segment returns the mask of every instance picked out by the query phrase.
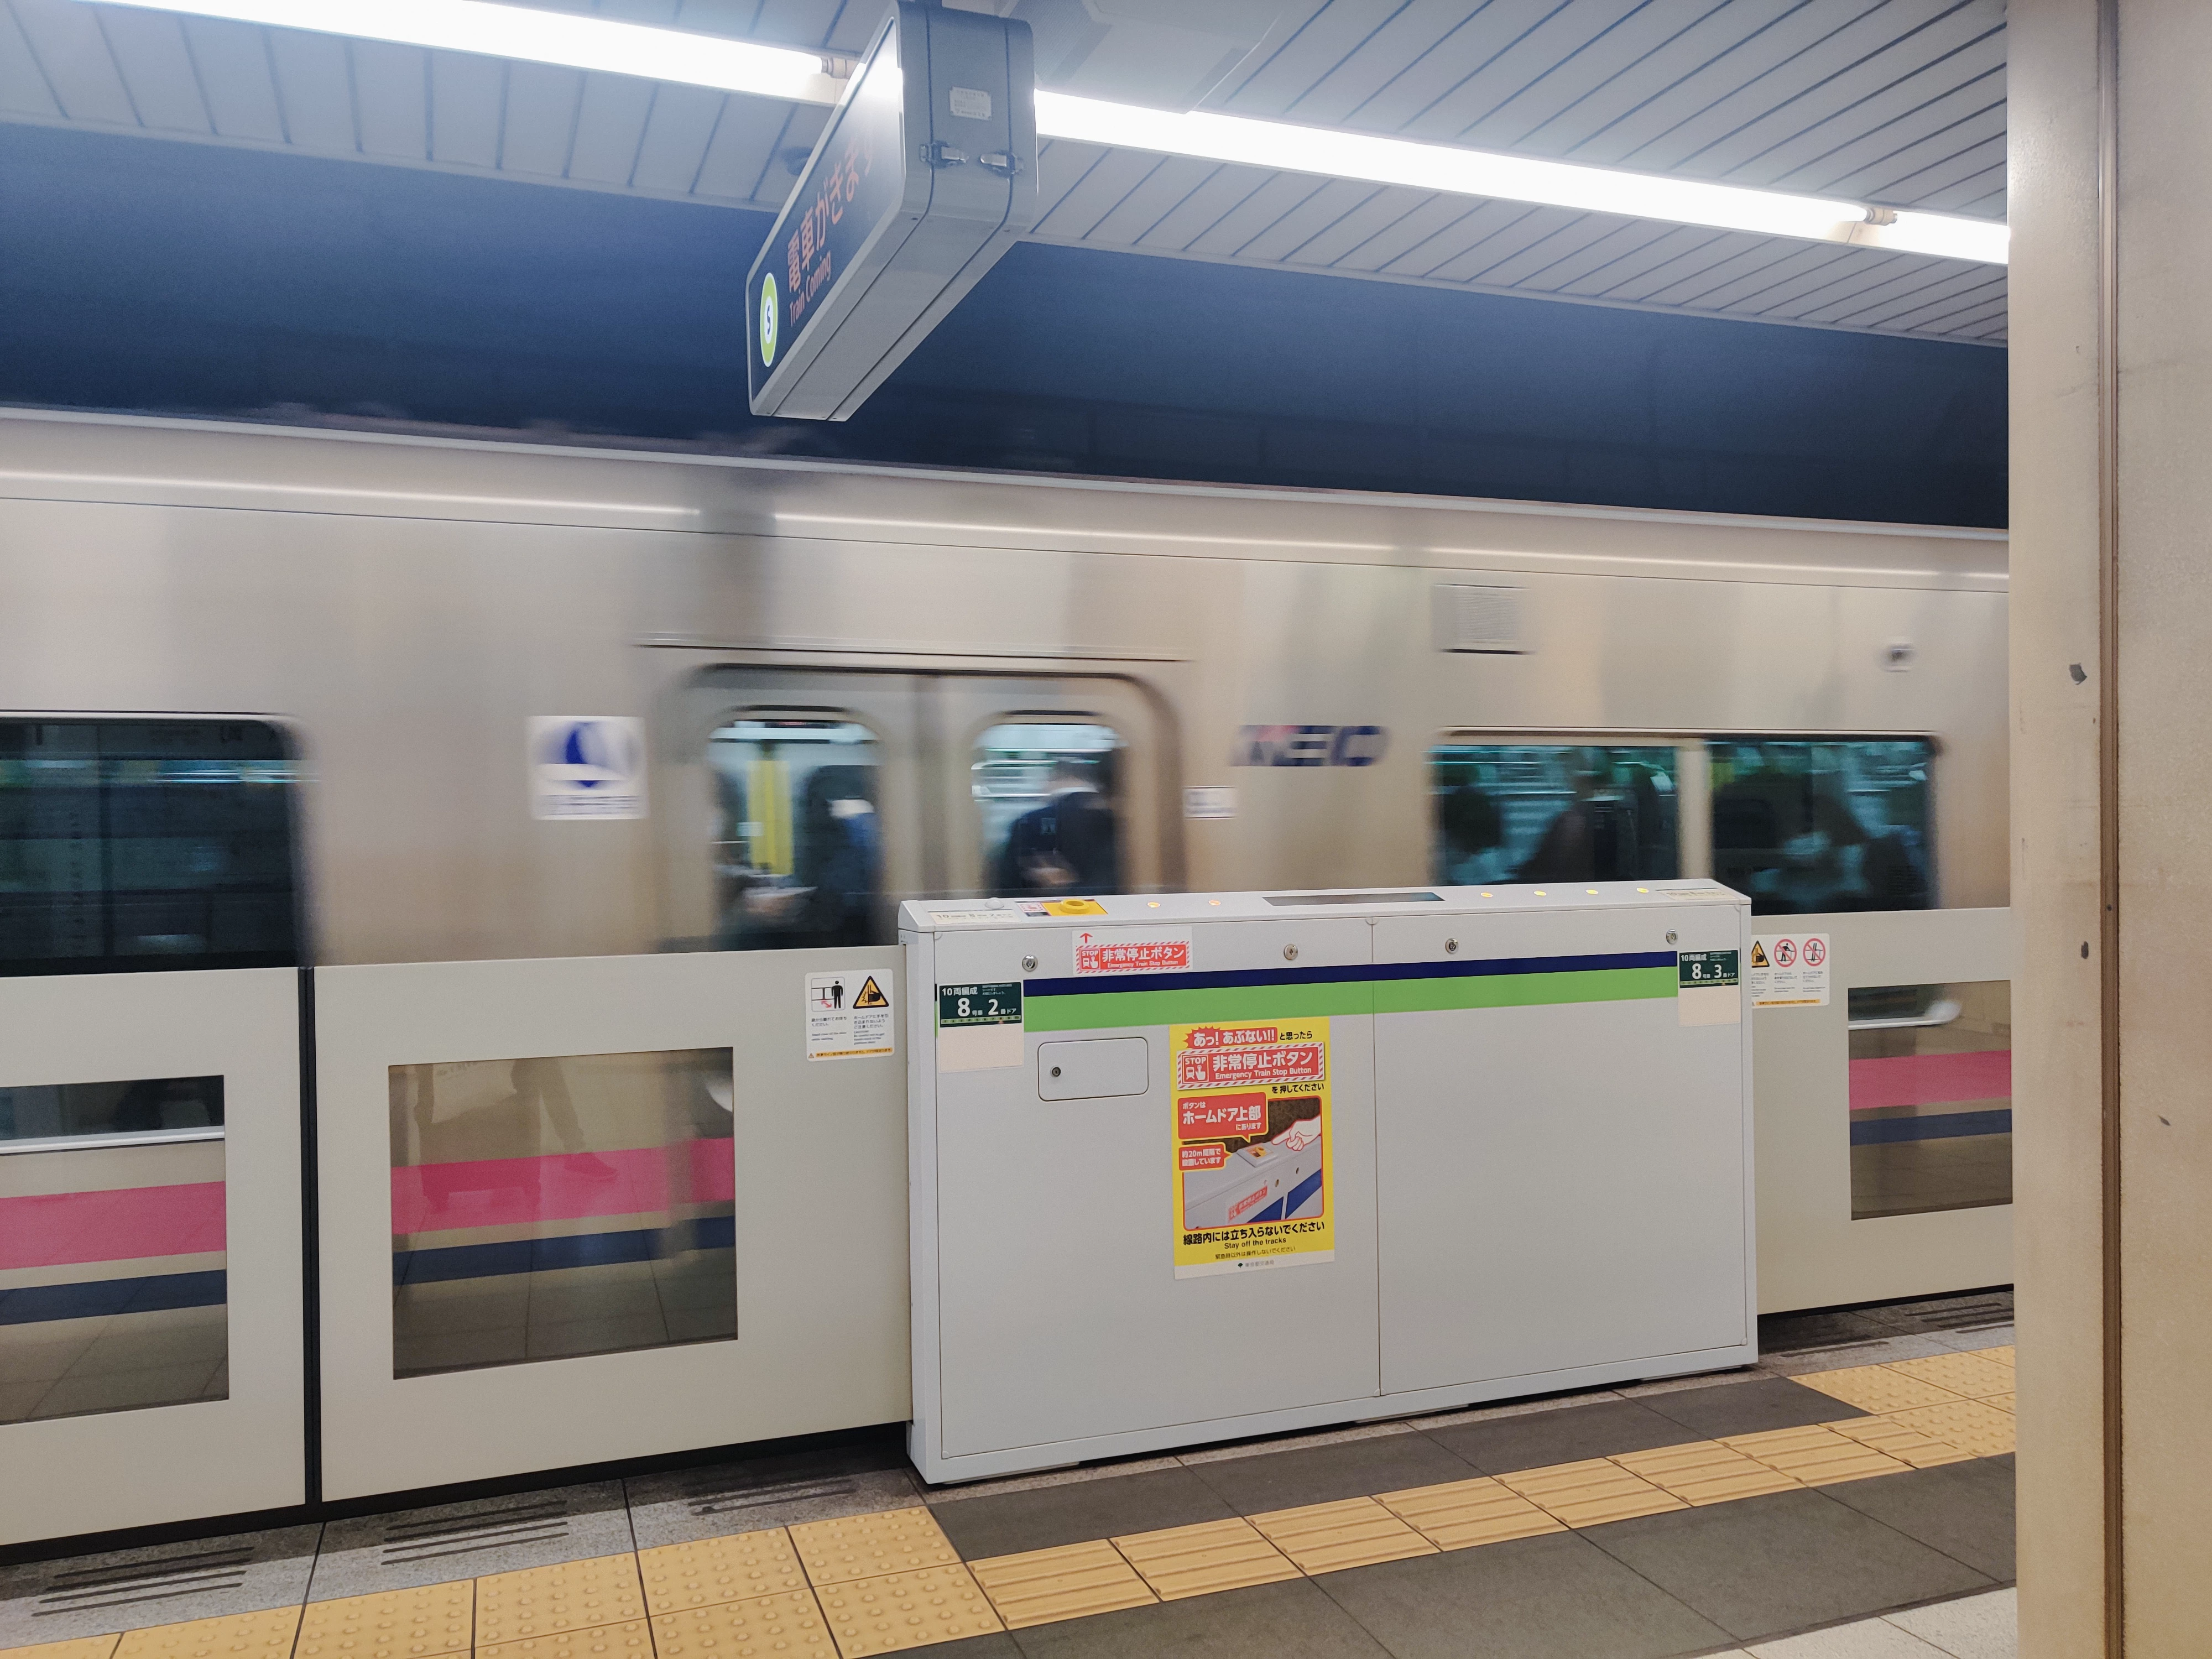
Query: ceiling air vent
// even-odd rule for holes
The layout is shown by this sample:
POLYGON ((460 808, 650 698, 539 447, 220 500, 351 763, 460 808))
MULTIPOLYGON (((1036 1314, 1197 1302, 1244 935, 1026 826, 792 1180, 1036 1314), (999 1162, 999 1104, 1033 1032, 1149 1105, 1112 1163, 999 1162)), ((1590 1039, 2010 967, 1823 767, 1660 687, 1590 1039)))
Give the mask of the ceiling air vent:
POLYGON ((1510 654, 1524 653, 1522 626, 1522 590, 1516 586, 1438 582, 1433 589, 1432 614, 1437 649, 1448 652, 1510 654))

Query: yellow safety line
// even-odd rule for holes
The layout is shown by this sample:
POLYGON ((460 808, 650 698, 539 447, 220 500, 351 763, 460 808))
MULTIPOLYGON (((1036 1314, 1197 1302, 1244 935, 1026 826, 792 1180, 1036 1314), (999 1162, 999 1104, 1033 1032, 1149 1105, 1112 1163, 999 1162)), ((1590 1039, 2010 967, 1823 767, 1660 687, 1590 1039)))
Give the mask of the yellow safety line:
POLYGON ((963 1562, 926 1506, 811 1522, 329 1602, 288 1607, 2 1650, 0 1659, 309 1659, 343 1652, 346 1659, 522 1658, 494 1651, 520 1638, 569 1650, 589 1631, 604 1632, 592 1648, 650 1659, 702 1659, 736 1636, 773 1639, 786 1651, 852 1659, 1280 1579, 1315 1576, 1378 1560, 1470 1547, 1613 1519, 1811 1488, 2011 1450, 2011 1392, 1993 1389, 2014 1358, 2010 1346, 1960 1355, 1979 1364, 1909 1360, 1798 1375, 1789 1380, 1846 1401, 1897 1395, 1899 1405, 1834 1423, 1740 1435, 1262 1515, 963 1562), (473 1620, 457 1616, 462 1587, 472 1587, 473 1620), (513 1609, 486 1641, 492 1604, 513 1609))

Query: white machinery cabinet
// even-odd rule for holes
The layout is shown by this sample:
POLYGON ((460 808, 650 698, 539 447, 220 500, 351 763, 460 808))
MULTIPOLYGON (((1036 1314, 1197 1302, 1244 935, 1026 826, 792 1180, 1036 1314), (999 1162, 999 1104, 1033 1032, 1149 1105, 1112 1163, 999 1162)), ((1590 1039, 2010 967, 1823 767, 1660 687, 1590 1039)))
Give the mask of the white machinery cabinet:
POLYGON ((1164 1448, 1750 1363, 1756 1357, 1749 1035, 1740 973, 1748 945, 1749 901, 1711 882, 908 903, 901 924, 908 961, 915 1462, 932 1482, 989 1476, 1164 1448))

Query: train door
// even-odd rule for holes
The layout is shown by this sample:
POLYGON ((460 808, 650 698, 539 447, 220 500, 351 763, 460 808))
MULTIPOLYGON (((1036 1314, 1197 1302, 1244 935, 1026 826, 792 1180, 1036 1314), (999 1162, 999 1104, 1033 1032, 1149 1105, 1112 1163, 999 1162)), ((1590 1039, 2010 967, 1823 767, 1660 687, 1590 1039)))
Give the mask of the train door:
POLYGON ((707 671, 686 689, 672 731, 673 786, 686 805, 670 815, 665 862, 671 943, 701 949, 812 948, 887 943, 896 937, 896 905, 905 897, 1010 893, 1069 895, 1155 889, 1179 880, 1163 720, 1139 688, 1113 677, 933 674, 732 665, 707 671))

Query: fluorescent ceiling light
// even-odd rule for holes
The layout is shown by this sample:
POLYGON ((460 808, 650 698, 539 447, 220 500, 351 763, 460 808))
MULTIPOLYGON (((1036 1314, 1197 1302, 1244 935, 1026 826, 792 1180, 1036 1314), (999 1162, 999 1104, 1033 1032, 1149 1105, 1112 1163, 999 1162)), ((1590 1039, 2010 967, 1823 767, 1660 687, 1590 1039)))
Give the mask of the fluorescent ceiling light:
POLYGON ((102 3, 128 5, 263 25, 561 65, 799 101, 835 103, 844 84, 824 75, 820 54, 654 27, 478 0, 102 0, 102 3))
MULTIPOLYGON (((1874 246, 1980 263, 2007 263, 2009 229, 2002 222, 1913 211, 1874 213, 1861 204, 1204 112, 1173 112, 1041 90, 1036 95, 1040 136, 1455 194, 1533 203, 1632 217, 1808 240, 1874 246)), ((805 102, 835 103, 844 84, 824 75, 817 53, 484 0, 105 0, 101 2, 574 67, 805 102)))
POLYGON ((1791 195, 1718 183, 1617 170, 1361 133, 1199 112, 1175 113, 1040 90, 1036 96, 1040 135, 1437 191, 1540 204, 1627 216, 1819 240, 1861 244, 1990 263, 2004 263, 2009 231, 2003 224, 1923 213, 1897 213, 1892 223, 1873 223, 1865 205, 1844 200, 1791 195))

